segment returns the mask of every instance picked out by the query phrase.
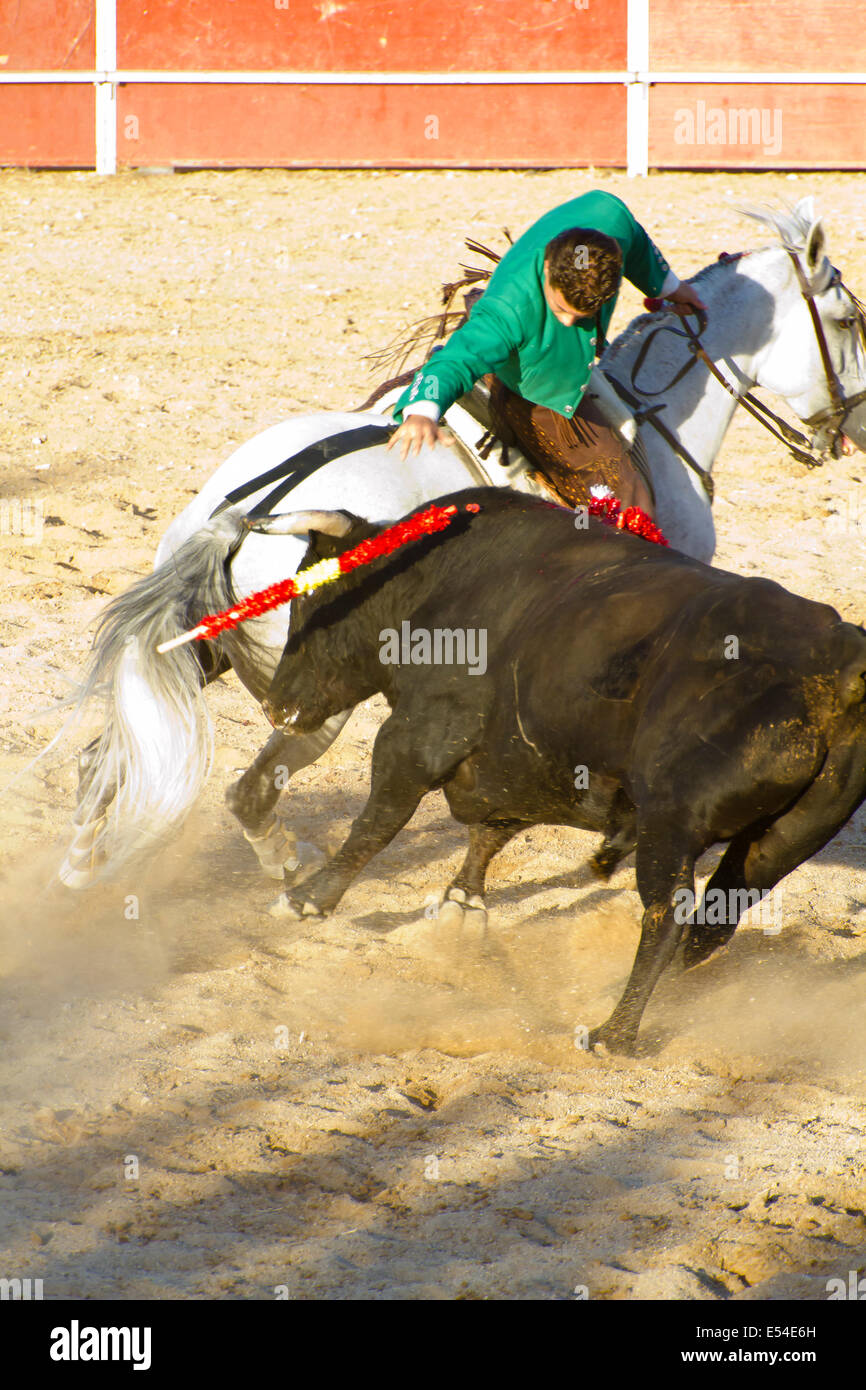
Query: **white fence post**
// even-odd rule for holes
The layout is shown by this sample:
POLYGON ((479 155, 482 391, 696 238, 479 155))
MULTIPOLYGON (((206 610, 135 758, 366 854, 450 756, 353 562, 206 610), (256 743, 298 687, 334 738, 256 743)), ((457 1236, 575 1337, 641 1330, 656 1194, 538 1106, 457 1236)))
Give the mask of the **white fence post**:
POLYGON ((95 91, 95 165, 97 175, 115 174, 117 167, 117 106, 116 93, 117 45, 116 0, 95 0, 95 65, 97 72, 95 91))
POLYGON ((648 172, 649 138, 649 83, 644 79, 649 67, 649 0, 628 0, 627 21, 627 67, 629 71, 627 90, 627 172, 628 176, 646 176, 648 172))

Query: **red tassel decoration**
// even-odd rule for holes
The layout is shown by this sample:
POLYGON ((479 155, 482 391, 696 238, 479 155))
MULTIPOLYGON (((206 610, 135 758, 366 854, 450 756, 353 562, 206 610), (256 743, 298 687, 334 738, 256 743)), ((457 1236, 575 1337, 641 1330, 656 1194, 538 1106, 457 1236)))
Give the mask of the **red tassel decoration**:
MULTIPOLYGON (((431 506, 369 538, 334 559, 320 561, 297 577, 279 582, 249 596, 230 609, 218 614, 205 616, 195 628, 158 646, 158 652, 164 652, 191 640, 213 639, 222 632, 283 605, 297 597, 394 551, 422 537, 445 529, 458 513, 458 507, 452 504, 446 507, 431 506)), ((647 540, 664 545, 668 543, 655 523, 638 507, 630 507, 622 511, 620 502, 613 496, 590 499, 589 514, 611 525, 627 530, 647 540)), ((464 510, 474 514, 480 511, 480 504, 468 503, 464 510)))
POLYGON ((620 530, 627 530, 636 535, 655 544, 667 546, 668 542, 661 531, 651 518, 638 506, 630 506, 623 511, 619 499, 610 495, 603 497, 592 497, 589 506, 589 514, 620 530))

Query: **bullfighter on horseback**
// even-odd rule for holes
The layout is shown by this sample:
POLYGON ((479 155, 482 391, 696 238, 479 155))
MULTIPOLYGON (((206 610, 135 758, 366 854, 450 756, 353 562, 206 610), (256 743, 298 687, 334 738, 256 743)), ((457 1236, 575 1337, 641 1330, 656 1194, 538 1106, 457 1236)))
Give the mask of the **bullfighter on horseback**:
POLYGON ((544 482, 568 505, 587 504, 593 485, 607 485, 626 506, 636 504, 652 515, 652 496, 627 445, 586 391, 594 357, 601 354, 623 275, 645 295, 665 298, 686 312, 706 308, 694 287, 678 279, 656 246, 619 197, 598 189, 566 202, 539 219, 504 255, 466 321, 417 373, 395 406, 394 415, 401 423, 390 444, 400 443, 403 458, 440 439, 438 421, 447 409, 485 375, 490 386, 490 413, 494 429, 504 443, 516 443, 539 468, 544 482))

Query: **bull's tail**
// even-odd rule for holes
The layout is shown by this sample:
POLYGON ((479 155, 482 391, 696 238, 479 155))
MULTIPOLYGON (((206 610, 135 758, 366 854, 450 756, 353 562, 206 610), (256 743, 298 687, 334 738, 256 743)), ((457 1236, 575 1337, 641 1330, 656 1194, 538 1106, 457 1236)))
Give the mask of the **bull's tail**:
POLYGON ((154 846, 176 827, 194 803, 208 775, 212 754, 212 727, 202 692, 206 674, 219 661, 219 651, 192 643, 158 655, 156 645, 194 626, 205 614, 230 607, 234 600, 228 562, 246 533, 241 524, 242 512, 235 507, 208 522, 150 575, 111 602, 99 623, 87 672, 75 702, 79 715, 100 697, 106 706, 103 731, 83 755, 74 837, 59 874, 69 887, 82 887, 97 877, 107 876, 132 857, 154 846))

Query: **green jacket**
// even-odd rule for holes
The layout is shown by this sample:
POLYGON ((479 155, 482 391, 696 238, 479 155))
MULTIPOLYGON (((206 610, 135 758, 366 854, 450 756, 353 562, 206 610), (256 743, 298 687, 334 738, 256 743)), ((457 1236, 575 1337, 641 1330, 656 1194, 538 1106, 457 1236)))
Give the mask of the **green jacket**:
MULTIPOLYGON (((567 328, 559 323, 547 304, 543 288, 544 247, 560 232, 575 227, 592 227, 614 238, 622 250, 624 276, 647 296, 657 296, 671 267, 621 200, 608 192, 596 190, 566 202, 540 218, 504 255, 466 322, 420 370, 396 404, 394 416, 401 421, 405 409, 415 401, 430 400, 438 405, 442 414, 484 374, 493 371, 509 388, 525 399, 571 418, 581 401, 596 352, 596 323, 592 319, 567 328)), ((603 305, 599 318, 605 335, 616 304, 616 293, 603 305)))

